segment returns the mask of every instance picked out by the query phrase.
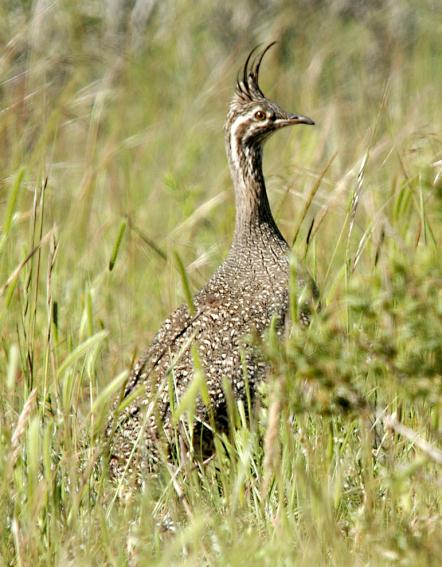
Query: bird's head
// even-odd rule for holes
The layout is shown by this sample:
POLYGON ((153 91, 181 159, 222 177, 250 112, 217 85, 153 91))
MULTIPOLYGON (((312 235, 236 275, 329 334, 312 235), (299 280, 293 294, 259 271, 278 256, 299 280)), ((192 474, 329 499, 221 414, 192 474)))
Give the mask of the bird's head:
POLYGON ((266 98, 259 85, 259 71, 264 55, 275 43, 274 41, 256 55, 257 47, 252 50, 246 60, 241 77, 238 76, 235 93, 230 105, 225 126, 226 135, 230 143, 239 144, 245 148, 262 144, 272 133, 281 128, 297 124, 314 125, 314 121, 305 116, 284 111, 278 104, 266 98))

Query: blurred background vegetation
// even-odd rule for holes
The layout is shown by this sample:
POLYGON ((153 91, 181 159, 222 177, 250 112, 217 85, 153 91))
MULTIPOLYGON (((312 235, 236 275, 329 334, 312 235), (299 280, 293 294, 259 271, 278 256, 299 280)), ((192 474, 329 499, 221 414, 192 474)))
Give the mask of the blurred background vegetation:
POLYGON ((132 1, 4 0, 0 3, 0 255, 1 489, 2 530, 0 551, 5 564, 52 563, 98 564, 157 563, 224 564, 290 562, 332 564, 437 564, 441 555, 440 468, 426 452, 423 457, 411 442, 393 435, 388 453, 374 463, 367 455, 362 417, 342 418, 342 404, 351 406, 355 395, 381 402, 424 438, 440 444, 441 305, 442 147, 442 5, 434 0, 350 0, 132 1), (100 435, 109 401, 138 350, 146 346, 162 320, 184 297, 173 252, 183 258, 193 291, 199 288, 227 254, 234 221, 234 203, 224 151, 223 123, 238 71, 253 45, 278 40, 263 66, 261 82, 264 92, 288 110, 313 117, 316 128, 294 128, 276 135, 266 147, 265 171, 273 212, 282 231, 315 274, 326 309, 310 333, 308 345, 295 333, 288 345, 266 347, 277 377, 324 378, 320 396, 312 402, 298 399, 301 390, 291 387, 287 412, 309 408, 318 417, 282 420, 280 472, 267 496, 261 493, 262 449, 258 436, 247 437, 245 427, 233 441, 229 464, 186 482, 184 498, 168 480, 130 501, 115 500, 105 469, 94 472, 100 453, 100 435), (172 518, 175 531, 164 531, 164 517, 172 518))

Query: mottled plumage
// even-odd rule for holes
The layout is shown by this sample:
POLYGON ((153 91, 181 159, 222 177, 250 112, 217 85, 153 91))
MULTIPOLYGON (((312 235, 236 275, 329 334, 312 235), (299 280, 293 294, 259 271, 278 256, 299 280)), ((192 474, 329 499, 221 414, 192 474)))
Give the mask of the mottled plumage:
MULTIPOLYGON (((238 80, 234 96, 230 105, 225 126, 226 149, 235 192, 236 206, 236 224, 232 245, 226 260, 194 298, 194 312, 183 304, 164 322, 146 353, 136 363, 126 387, 123 403, 130 401, 108 429, 110 445, 110 468, 113 475, 118 478, 126 468, 129 476, 134 472, 139 482, 147 472, 154 471, 161 454, 168 456, 175 445, 176 430, 173 426, 171 403, 176 406, 194 378, 194 364, 196 355, 205 374, 210 403, 206 404, 198 397, 195 412, 197 422, 193 436, 193 449, 198 457, 204 458, 211 455, 214 429, 225 432, 227 425, 227 405, 223 383, 224 378, 229 381, 234 398, 246 402, 246 381, 253 400, 266 372, 266 365, 255 348, 244 339, 253 334, 262 335, 276 315, 279 329, 283 329, 288 314, 289 258, 290 250, 274 221, 267 197, 262 170, 262 145, 266 138, 279 128, 298 123, 313 124, 312 120, 306 117, 287 113, 264 96, 258 82, 260 63, 269 46, 253 62, 251 53, 246 62, 242 79, 238 80), (134 400, 127 398, 137 390, 134 400)), ((312 298, 317 297, 316 285, 299 264, 297 271, 299 282, 308 287, 312 298)), ((308 307, 303 305, 300 311, 301 322, 308 323, 308 307)), ((188 449, 186 436, 181 435, 181 445, 184 450, 188 449)))

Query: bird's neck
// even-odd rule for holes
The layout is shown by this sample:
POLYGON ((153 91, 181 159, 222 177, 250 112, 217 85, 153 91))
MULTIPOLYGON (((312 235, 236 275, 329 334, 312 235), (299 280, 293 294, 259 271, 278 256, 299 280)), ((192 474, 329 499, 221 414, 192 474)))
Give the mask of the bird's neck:
POLYGON ((236 223, 233 244, 233 248, 243 246, 251 241, 258 245, 263 241, 275 240, 285 244, 284 239, 279 230, 272 215, 267 195, 262 168, 262 145, 245 145, 231 137, 227 135, 226 143, 230 169, 234 187, 236 206, 236 223))

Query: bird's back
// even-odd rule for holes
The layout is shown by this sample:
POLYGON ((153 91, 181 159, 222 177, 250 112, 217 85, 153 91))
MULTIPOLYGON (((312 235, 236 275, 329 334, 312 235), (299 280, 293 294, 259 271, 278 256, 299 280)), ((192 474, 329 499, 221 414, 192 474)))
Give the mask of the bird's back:
POLYGON ((133 453, 134 468, 146 471, 155 469, 161 446, 167 453, 173 440, 172 406, 177 407, 195 376, 195 356, 204 374, 210 405, 206 404, 198 393, 195 414, 197 426, 194 432, 194 448, 203 458, 210 455, 213 444, 212 422, 220 432, 227 428, 227 405, 224 381, 226 379, 236 401, 242 400, 246 404, 247 390, 252 400, 266 372, 266 365, 248 339, 253 335, 260 336, 269 326, 273 317, 277 318, 281 327, 286 318, 288 307, 288 281, 289 273, 288 250, 286 243, 278 238, 271 245, 251 247, 243 250, 233 250, 204 287, 194 297, 194 312, 186 305, 181 305, 164 322, 148 350, 135 365, 126 388, 125 398, 138 389, 138 395, 120 415, 112 436, 111 449, 111 466, 113 474, 119 476, 126 465, 129 455, 133 453))

